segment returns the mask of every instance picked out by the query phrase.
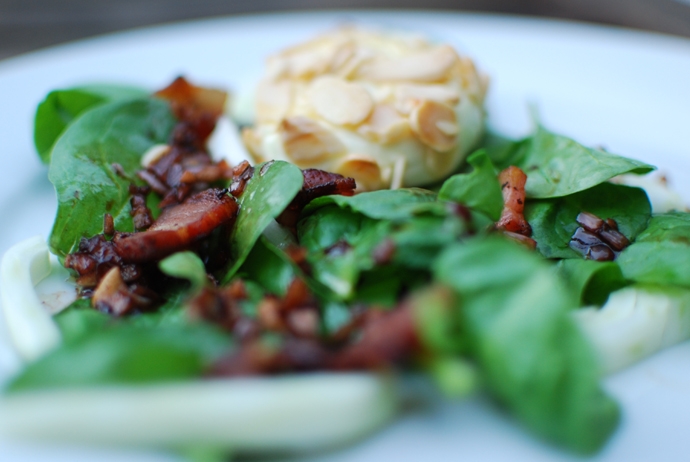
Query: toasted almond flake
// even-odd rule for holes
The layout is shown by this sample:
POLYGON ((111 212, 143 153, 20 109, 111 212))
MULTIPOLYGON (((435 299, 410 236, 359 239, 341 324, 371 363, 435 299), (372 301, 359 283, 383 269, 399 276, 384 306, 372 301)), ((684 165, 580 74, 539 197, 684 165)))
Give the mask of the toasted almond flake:
POLYGON ((285 80, 277 82, 265 80, 258 85, 256 96, 256 113, 257 121, 261 123, 266 122, 276 122, 285 117, 290 109, 293 97, 293 85, 291 81, 285 80))
POLYGON ((405 173, 406 165, 406 157, 400 157, 396 159, 393 169, 392 177, 390 187, 393 190, 398 189, 402 187, 405 173))
POLYGON ((430 100, 451 105, 457 104, 460 99, 460 95, 456 89, 445 85, 439 85, 404 84, 396 86, 395 95, 396 100, 403 102, 411 100, 430 100))
POLYGON ((376 190, 382 188, 383 184, 380 167, 374 158, 370 156, 362 154, 351 153, 344 157, 334 170, 335 172, 347 177, 351 177, 355 179, 358 192, 376 190))
POLYGON ((424 82, 439 82, 445 80, 449 71, 459 58, 454 50, 449 45, 443 45, 431 49, 394 59, 386 59, 380 58, 360 67, 357 74, 359 78, 374 81, 401 81, 424 82))
POLYGON ((336 77, 324 76, 313 81, 308 91, 309 100, 318 114, 329 122, 338 125, 357 125, 367 118, 373 107, 373 101, 366 89, 355 83, 350 83, 336 77))
POLYGON ((446 151, 451 149, 456 143, 456 135, 446 133, 447 129, 447 125, 457 125, 455 112, 449 106, 433 101, 424 101, 413 110, 409 117, 411 128, 416 134, 420 141, 438 151, 446 151), (439 124, 445 128, 443 130, 439 128, 439 124))
POLYGON ((436 127, 443 133, 449 136, 456 136, 459 132, 459 128, 456 124, 451 122, 447 120, 440 120, 436 123, 436 127))
POLYGON ((94 306, 105 301, 113 296, 120 288, 124 286, 124 282, 121 276, 120 268, 118 266, 114 266, 102 278, 94 292, 92 299, 92 305, 94 306))
POLYGON ((344 43, 337 47, 331 58, 329 66, 329 71, 332 73, 338 73, 338 71, 344 69, 347 64, 355 55, 357 51, 356 45, 350 41, 344 43))
POLYGON ((309 49, 300 52, 294 53, 284 58, 287 63, 287 72, 291 77, 301 79, 309 79, 322 74, 326 72, 330 63, 330 54, 322 51, 318 49, 314 50, 309 49))
POLYGON ((283 119, 279 127, 279 131, 282 139, 285 152, 292 161, 299 166, 310 166, 316 163, 325 161, 330 157, 342 154, 345 150, 345 146, 330 132, 318 124, 305 117, 299 116, 283 119))
POLYGON ((408 120, 400 115, 391 105, 383 103, 376 105, 368 118, 357 130, 360 134, 377 143, 386 144, 394 143, 410 136, 411 132, 408 120))
POLYGON ((141 158, 141 163, 142 167, 147 168, 154 164, 170 151, 170 146, 166 144, 158 144, 153 146, 146 151, 141 158))

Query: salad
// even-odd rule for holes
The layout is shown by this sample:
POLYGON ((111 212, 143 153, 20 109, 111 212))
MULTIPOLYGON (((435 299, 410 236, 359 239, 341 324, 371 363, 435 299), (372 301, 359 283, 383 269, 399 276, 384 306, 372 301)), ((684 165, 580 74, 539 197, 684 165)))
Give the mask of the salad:
MULTIPOLYGON (((48 352, 28 350, 27 357, 42 356, 22 370, 6 391, 8 400, 27 407, 31 392, 102 385, 174 382, 199 377, 234 377, 321 371, 372 371, 410 369, 427 372, 449 396, 462 396, 481 384, 509 412, 536 434, 579 453, 598 451, 617 426, 619 408, 598 387, 600 372, 625 366, 638 357, 686 338, 688 330, 688 213, 675 211, 654 214, 644 190, 620 184, 622 174, 649 172, 651 166, 583 145, 538 126, 532 136, 515 142, 488 135, 459 172, 430 189, 405 188, 352 194, 356 184, 342 175, 296 167, 282 161, 232 165, 211 159, 203 146, 222 110, 222 93, 201 89, 180 80, 154 96, 129 87, 82 88, 51 93, 37 116, 37 146, 59 194, 60 205, 50 247, 76 274, 84 296, 56 316, 60 345, 48 352), (622 331, 614 318, 651 307, 658 311, 643 327, 659 326, 653 334, 640 330, 638 337, 613 339, 610 333, 622 331)), ((359 427, 373 429, 389 418, 390 408, 382 405, 375 420, 359 427)), ((385 403, 387 392, 369 393, 372 402, 385 403)))

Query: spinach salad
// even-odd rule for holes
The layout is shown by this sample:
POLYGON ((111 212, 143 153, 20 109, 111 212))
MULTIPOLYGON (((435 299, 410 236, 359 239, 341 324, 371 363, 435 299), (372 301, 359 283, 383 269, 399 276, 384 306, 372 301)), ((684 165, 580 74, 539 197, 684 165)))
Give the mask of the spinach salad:
POLYGON ((573 315, 585 307, 602 307, 613 292, 635 290, 666 294, 690 310, 690 214, 680 211, 653 213, 645 190, 609 181, 620 175, 648 173, 652 166, 579 143, 539 125, 529 137, 515 141, 489 134, 459 172, 428 189, 408 188, 357 193, 352 179, 275 160, 253 166, 212 160, 204 144, 222 112, 224 95, 179 81, 153 95, 128 87, 85 87, 51 92, 40 105, 35 120, 35 145, 58 195, 58 208, 49 248, 73 272, 81 297, 54 317, 63 340, 59 346, 25 367, 4 390, 10 395, 41 389, 122 384, 150 384, 215 377, 263 376, 324 371, 418 371, 429 376, 450 397, 464 396, 479 386, 533 434, 578 453, 592 454, 601 448, 618 426, 621 410, 598 384, 603 371, 600 355, 573 315))

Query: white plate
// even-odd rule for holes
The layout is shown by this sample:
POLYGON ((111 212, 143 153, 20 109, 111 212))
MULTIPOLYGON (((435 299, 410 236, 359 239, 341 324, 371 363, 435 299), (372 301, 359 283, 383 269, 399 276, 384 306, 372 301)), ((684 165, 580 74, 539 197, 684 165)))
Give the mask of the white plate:
MULTIPOLYGON (((287 14, 228 18, 145 29, 89 40, 37 52, 0 63, 0 134, 0 163, 4 174, 0 186, 0 254, 14 243, 34 234, 48 235, 55 211, 54 193, 46 177, 46 169, 38 161, 31 142, 31 123, 36 105, 50 89, 94 82, 124 82, 159 89, 180 73, 199 83, 220 85, 239 91, 251 90, 253 80, 262 72, 263 56, 346 21, 423 32, 469 53, 493 77, 488 104, 490 124, 504 133, 519 135, 529 130, 527 103, 537 103, 545 125, 590 145, 604 144, 609 150, 657 164, 686 199, 690 195, 690 40, 573 23, 454 13, 347 12, 343 13, 287 14)), ((582 460, 545 445, 531 437, 479 397, 464 402, 408 412, 397 423, 362 444, 320 457, 323 461, 356 460, 466 460, 503 461, 582 460)), ((683 344, 605 380, 605 385, 624 407, 623 422, 611 441, 593 461, 687 460, 690 413, 690 344, 683 344)), ((177 460, 166 454, 90 448, 36 446, 0 440, 0 460, 28 460, 77 461, 106 460, 150 461, 177 460)), ((0 379, 12 362, 8 349, 0 344, 0 379)))

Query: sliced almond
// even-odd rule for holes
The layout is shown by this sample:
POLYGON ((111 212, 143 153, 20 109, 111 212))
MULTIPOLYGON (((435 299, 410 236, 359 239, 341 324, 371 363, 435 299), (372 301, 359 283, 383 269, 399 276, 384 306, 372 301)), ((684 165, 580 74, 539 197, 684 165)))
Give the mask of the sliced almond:
POLYGON ((383 103, 376 105, 368 118, 358 129, 358 133, 377 143, 386 144, 394 143, 410 136, 411 132, 407 118, 401 116, 395 108, 388 104, 383 103))
POLYGON ((354 178, 356 182, 358 192, 375 190, 383 188, 383 181, 381 175, 381 170, 378 164, 374 158, 368 155, 352 153, 343 158, 341 162, 336 167, 334 171, 344 176, 354 178))
POLYGON ((406 167, 407 167, 407 163, 406 158, 401 156, 402 157, 397 158, 394 164, 393 168, 391 181, 390 185, 390 189, 394 190, 402 187, 403 185, 406 167))
POLYGON ((146 168, 154 164, 169 152, 171 148, 168 144, 157 144, 148 149, 141 157, 141 165, 146 168))
POLYGON ((320 116, 329 122, 338 125, 357 125, 367 118, 373 107, 373 101, 366 89, 355 83, 351 83, 339 78, 330 76, 323 76, 313 81, 308 91, 308 96, 312 106, 320 116))
POLYGON ((334 52, 329 65, 329 71, 332 73, 338 73, 338 71, 343 69, 347 64, 355 55, 357 51, 357 48, 355 44, 349 41, 339 46, 334 52))
POLYGON ((331 157, 342 154, 345 150, 345 146, 340 142, 336 136, 318 124, 305 117, 295 116, 283 120, 278 128, 282 139, 285 152, 292 161, 299 166, 303 167, 312 166, 316 163, 325 161, 331 157))
POLYGON ((266 122, 277 122, 286 116, 291 107, 293 96, 293 85, 291 81, 285 80, 276 82, 274 81, 264 80, 258 86, 256 96, 256 113, 257 121, 261 123, 266 122))
POLYGON ((412 54, 395 59, 378 59, 362 66, 356 75, 362 79, 376 81, 388 81, 439 82, 445 80, 450 70, 459 59, 453 48, 447 45, 443 45, 421 52, 412 54))
POLYGON ((430 100, 451 105, 457 104, 460 100, 460 96, 458 92, 455 88, 445 85, 402 84, 395 88, 395 96, 396 100, 401 101, 415 100, 419 101, 424 100, 430 100))
POLYGON ((128 296, 127 286, 121 276, 121 272, 119 266, 113 266, 102 278, 94 292, 92 299, 92 306, 111 313, 117 316, 127 312, 132 306, 132 301, 130 296, 128 296))
POLYGON ((458 129, 452 130, 450 126, 457 126, 457 122, 455 113, 452 108, 444 104, 433 101, 426 100, 417 106, 411 113, 409 117, 411 128, 416 134, 420 141, 438 151, 446 151, 451 149, 456 143, 457 133, 458 129))

